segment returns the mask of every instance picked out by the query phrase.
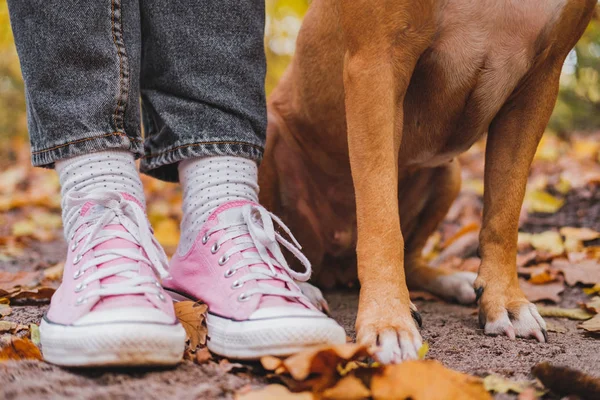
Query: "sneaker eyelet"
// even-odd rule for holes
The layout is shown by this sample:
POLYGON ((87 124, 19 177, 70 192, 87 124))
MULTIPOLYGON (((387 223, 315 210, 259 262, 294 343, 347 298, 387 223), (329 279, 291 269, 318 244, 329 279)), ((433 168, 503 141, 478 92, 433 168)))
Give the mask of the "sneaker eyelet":
POLYGON ((80 269, 78 269, 73 276, 74 279, 77 279, 83 275, 83 271, 80 269))
POLYGON ((71 247, 71 251, 75 251, 78 245, 78 243, 77 242, 73 242, 72 246, 71 247))
POLYGON ((229 278, 234 275, 236 271, 229 269, 227 271, 226 269, 224 276, 227 278, 229 278))
POLYGON ((205 234, 202 238, 202 244, 205 245, 208 241, 209 240, 209 236, 205 234))
POLYGON ((77 293, 81 292, 82 291, 87 288, 87 285, 83 283, 81 283, 76 286, 74 291, 77 293))
POLYGON ((229 259, 229 257, 226 257, 225 255, 223 256, 218 260, 218 264, 221 266, 222 266, 227 263, 227 262, 229 259))
POLYGON ((233 289, 237 289, 241 288, 244 284, 244 283, 237 280, 232 284, 231 288, 233 289))
POLYGON ((157 294, 157 296, 160 300, 164 302, 166 301, 166 297, 161 293, 157 294))
POLYGON ((243 302, 248 301, 250 298, 250 296, 248 296, 244 293, 242 293, 242 295, 241 293, 239 297, 238 295, 238 301, 243 302))
POLYGON ((156 287, 160 288, 162 287, 160 283, 161 282, 155 281, 153 282, 156 287))
POLYGON ((77 254, 74 259, 73 262, 74 265, 79 263, 83 257, 81 254, 77 254))
POLYGON ((214 254, 218 252, 220 248, 220 244, 219 246, 217 242, 215 242, 213 246, 211 248, 211 253, 214 254))
POLYGON ((81 305, 87 302, 87 299, 82 297, 81 297, 77 298, 77 299, 75 304, 77 305, 81 305))

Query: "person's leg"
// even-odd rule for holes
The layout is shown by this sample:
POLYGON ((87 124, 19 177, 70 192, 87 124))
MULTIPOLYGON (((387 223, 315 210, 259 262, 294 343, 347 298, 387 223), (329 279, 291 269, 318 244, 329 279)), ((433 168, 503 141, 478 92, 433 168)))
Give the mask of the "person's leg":
POLYGON ((33 165, 57 168, 61 183, 63 218, 68 248, 62 283, 52 298, 51 305, 40 326, 42 349, 46 361, 67 366, 173 364, 181 360, 186 334, 176 320, 168 297, 157 282, 157 274, 165 273, 166 256, 152 235, 145 213, 142 185, 134 161, 143 151, 139 128, 139 63, 141 51, 139 10, 137 2, 69 0, 65 1, 11 1, 9 5, 12 24, 25 82, 33 165))
POLYGON ((266 111, 264 90, 265 60, 263 43, 264 23, 264 0, 242 2, 229 0, 183 1, 171 5, 166 13, 163 2, 156 0, 141 0, 143 46, 141 86, 147 140, 145 146, 147 154, 142 161, 142 170, 153 176, 172 181, 181 180, 184 194, 181 243, 171 263, 172 279, 163 282, 179 298, 201 299, 208 304, 208 349, 225 356, 239 358, 255 358, 268 354, 289 354, 311 345, 346 342, 343 328, 315 308, 293 280, 308 280, 311 266, 294 244, 288 242, 273 230, 278 221, 257 203, 257 163, 262 156, 266 127, 266 111), (302 260, 307 269, 306 273, 295 273, 288 265, 280 249, 280 243, 302 260))

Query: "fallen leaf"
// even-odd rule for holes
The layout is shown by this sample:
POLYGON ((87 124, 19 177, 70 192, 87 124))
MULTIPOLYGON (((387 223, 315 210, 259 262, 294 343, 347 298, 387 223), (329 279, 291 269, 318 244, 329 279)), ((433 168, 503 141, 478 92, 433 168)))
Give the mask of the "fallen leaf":
POLYGON ((531 235, 531 244, 536 250, 546 252, 554 256, 562 255, 565 250, 562 238, 558 232, 552 231, 548 231, 540 233, 531 235))
POLYGON ((595 296, 588 302, 581 305, 585 310, 591 313, 596 314, 600 313, 600 296, 595 296))
POLYGON ((36 272, 30 272, 24 271, 14 272, 0 271, 0 288, 6 291, 10 291, 16 287, 35 287, 39 282, 40 273, 36 272))
POLYGON ((206 342, 207 330, 205 322, 205 314, 207 310, 207 305, 198 302, 188 301, 183 301, 174 303, 175 313, 185 330, 187 335, 187 338, 190 342, 190 348, 193 352, 199 345, 204 345, 206 342))
POLYGON ((530 190, 526 192, 524 200, 524 204, 526 207, 528 212, 547 213, 553 214, 557 212, 564 204, 564 200, 556 197, 542 190, 530 190))
POLYGON ((519 279, 520 286, 529 301, 534 302, 542 300, 549 300, 555 302, 559 302, 561 297, 558 295, 564 291, 564 285, 562 281, 557 281, 550 283, 542 285, 533 284, 523 279, 519 279))
POLYGON ((590 288, 583 288, 584 293, 588 294, 589 295, 599 294, 600 292, 600 283, 597 283, 597 284, 590 288))
POLYGON ((45 279, 56 281, 60 280, 62 278, 64 267, 64 262, 61 262, 51 267, 44 269, 43 274, 45 279))
POLYGON ((537 400, 540 398, 536 393, 535 389, 530 387, 530 388, 525 389, 524 391, 520 393, 517 400, 537 400))
POLYGON ((19 237, 30 236, 34 235, 36 231, 36 227, 35 223, 31 220, 22 220, 24 221, 19 221, 12 225, 12 235, 15 237, 19 237))
POLYGON ((419 349, 418 352, 418 359, 422 360, 425 359, 426 356, 429 351, 429 345, 427 341, 425 341, 419 349))
POLYGON ((600 238, 600 233, 592 229, 588 228, 563 227, 562 227, 560 230, 560 234, 566 238, 574 238, 581 241, 589 241, 594 240, 600 238))
POLYGON ((360 400, 368 398, 371 396, 371 392, 364 384, 362 380, 351 374, 344 377, 332 387, 324 390, 321 398, 329 400, 360 400))
POLYGON ((589 332, 595 333, 599 333, 600 331, 600 314, 597 314, 592 318, 584 322, 577 327, 579 327, 589 332))
POLYGON ((313 396, 311 392, 294 393, 290 392, 285 386, 277 384, 272 384, 263 388, 243 394, 236 394, 236 400, 313 400, 313 396))
POLYGON ((208 362, 212 357, 212 356, 207 347, 203 347, 196 352, 195 362, 198 364, 204 364, 208 362))
POLYGON ((41 342, 40 337, 39 326, 36 324, 33 324, 33 323, 29 325, 30 337, 32 342, 37 346, 39 346, 41 342))
POLYGON ((0 318, 10 315, 12 311, 11 307, 7 304, 1 304, 0 302, 0 318))
POLYGON ((574 320, 586 320, 592 318, 594 315, 580 308, 572 308, 568 309, 566 308, 554 307, 542 306, 538 305, 537 307, 538 311, 542 317, 566 318, 574 320))
POLYGON ((22 338, 12 337, 9 342, 0 349, 0 361, 32 359, 35 360, 42 360, 42 355, 39 349, 30 339, 22 338))
POLYGON ((33 289, 22 289, 13 293, 9 295, 9 298, 17 300, 49 300, 57 289, 50 287, 41 287, 33 289))
MULTIPOLYGON (((529 388, 533 388, 535 382, 525 381, 514 381, 495 374, 492 374, 485 377, 483 381, 484 386, 487 391, 501 394, 505 394, 510 392, 519 394, 523 392, 529 388)), ((541 396, 545 394, 545 391, 540 391, 536 395, 541 396)))
POLYGON ((10 332, 12 333, 17 327, 17 323, 12 321, 0 321, 0 333, 5 333, 10 332))
POLYGON ((564 333, 568 332, 568 329, 562 326, 546 321, 547 328, 546 328, 548 332, 564 333))
POLYGON ((379 369, 373 376, 371 382, 371 391, 374 399, 409 399, 419 400, 423 399, 450 400, 458 399, 471 400, 492 399, 484 387, 481 379, 448 369, 438 362, 431 360, 423 360, 421 361, 407 361, 400 364, 387 366, 379 369))
POLYGON ((534 284, 547 284, 545 283, 556 281, 557 279, 556 273, 552 273, 549 269, 549 264, 541 264, 543 265, 536 266, 536 270, 532 272, 528 281, 534 284))
POLYGON ((562 272, 565 278, 566 283, 570 286, 574 286, 578 283, 595 285, 594 284, 600 282, 600 263, 595 260, 588 260, 575 264, 572 263, 564 259, 557 259, 552 262, 552 266, 562 272))
POLYGON ((545 362, 535 366, 532 370, 532 374, 540 380, 546 388, 561 396, 566 396, 575 395, 585 399, 600 399, 600 379, 569 368, 553 366, 547 362, 545 362))

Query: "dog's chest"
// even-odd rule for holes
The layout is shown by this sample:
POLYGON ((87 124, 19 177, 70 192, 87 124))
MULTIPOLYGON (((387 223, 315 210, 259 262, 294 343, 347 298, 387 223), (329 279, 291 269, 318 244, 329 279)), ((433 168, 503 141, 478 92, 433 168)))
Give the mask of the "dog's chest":
POLYGON ((466 150, 479 139, 485 135, 490 124, 535 63, 537 55, 551 42, 544 44, 544 35, 553 24, 563 0, 548 1, 544 6, 530 1, 522 2, 507 8, 506 2, 489 3, 489 12, 484 12, 482 7, 463 0, 451 0, 442 15, 439 30, 433 43, 420 59, 415 69, 403 106, 405 115, 400 158, 409 166, 430 167, 445 163, 466 150))

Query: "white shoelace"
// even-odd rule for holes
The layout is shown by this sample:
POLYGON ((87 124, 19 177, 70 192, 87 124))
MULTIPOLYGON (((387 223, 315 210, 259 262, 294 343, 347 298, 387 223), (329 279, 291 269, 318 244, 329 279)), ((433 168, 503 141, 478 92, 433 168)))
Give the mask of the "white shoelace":
POLYGON ((217 252, 223 243, 232 239, 235 245, 226 251, 218 261, 219 265, 225 265, 231 256, 237 253, 241 254, 243 258, 226 270, 224 275, 228 278, 232 276, 240 269, 248 266, 250 272, 234 282, 232 288, 239 288, 249 281, 258 281, 257 287, 244 292, 238 297, 238 301, 245 301, 255 294, 282 296, 288 298, 302 298, 308 300, 298 287, 294 280, 305 282, 310 278, 311 268, 309 260, 302 254, 300 245, 285 224, 277 217, 262 207, 246 203, 242 208, 239 220, 226 223, 220 223, 206 232, 202 239, 203 245, 208 242, 210 235, 218 231, 224 230, 225 232, 210 249, 213 254, 217 252), (288 250, 305 266, 305 272, 299 273, 289 267, 278 244, 282 245, 288 250), (281 288, 259 282, 263 280, 279 280, 296 289, 281 288), (292 242, 288 241, 276 231, 273 221, 291 238, 292 242), (283 271, 284 273, 277 272, 276 267, 283 271), (243 250, 256 249, 256 252, 243 250))
POLYGON ((151 232, 146 216, 140 207, 133 202, 125 199, 119 194, 114 192, 107 192, 103 194, 86 194, 79 192, 73 192, 66 200, 70 207, 82 206, 88 202, 105 208, 101 214, 93 212, 89 215, 78 219, 73 230, 76 232, 81 226, 88 225, 79 233, 74 233, 70 239, 73 244, 72 249, 77 248, 81 240, 85 240, 73 261, 74 265, 78 264, 87 252, 93 251, 93 257, 83 264, 75 273, 74 278, 78 279, 90 268, 124 257, 133 261, 100 269, 91 274, 76 286, 75 291, 80 293, 92 282, 115 276, 128 278, 118 283, 104 284, 77 299, 77 304, 83 304, 90 298, 116 295, 139 294, 147 293, 155 295, 162 300, 166 300, 159 290, 161 285, 153 276, 139 276, 139 262, 150 265, 161 278, 168 276, 167 268, 168 260, 162 248, 151 232), (92 250, 97 246, 116 238, 123 239, 141 247, 141 249, 118 249, 92 250), (122 225, 126 231, 119 231, 104 228, 109 225, 122 225), (141 286, 150 282, 155 286, 141 286))

